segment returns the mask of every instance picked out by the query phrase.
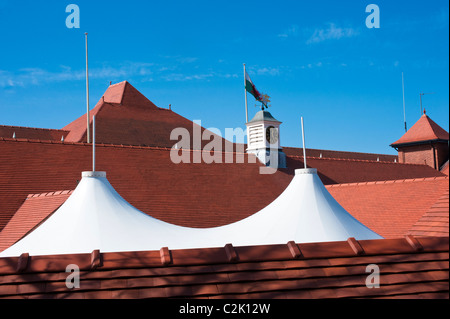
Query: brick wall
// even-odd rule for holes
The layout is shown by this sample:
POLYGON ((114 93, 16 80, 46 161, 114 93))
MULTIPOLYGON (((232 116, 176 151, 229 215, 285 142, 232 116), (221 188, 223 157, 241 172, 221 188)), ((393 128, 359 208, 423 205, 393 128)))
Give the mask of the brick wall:
POLYGON ((431 145, 432 144, 427 144, 411 146, 406 146, 398 149, 399 162, 401 163, 424 164, 437 169, 447 161, 449 157, 449 149, 447 143, 438 143, 431 145))
POLYGON ((435 149, 438 167, 438 168, 442 166, 449 158, 449 148, 448 143, 440 143, 435 145, 435 149))

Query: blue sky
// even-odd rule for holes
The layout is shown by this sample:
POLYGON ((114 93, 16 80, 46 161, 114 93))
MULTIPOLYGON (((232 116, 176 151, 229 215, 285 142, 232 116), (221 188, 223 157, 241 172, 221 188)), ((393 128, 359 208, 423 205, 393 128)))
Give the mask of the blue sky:
MULTIPOLYGON (((401 72, 405 74, 406 123, 411 127, 420 117, 419 92, 437 92, 423 97, 423 105, 432 119, 448 131, 449 127, 449 38, 448 1, 298 1, 177 1, 16 1, 0 0, 0 27, 3 31, 0 55, 0 124, 49 128, 61 128, 85 112, 85 59, 84 32, 89 32, 90 98, 92 109, 110 84, 127 80, 158 106, 165 107, 171 104, 174 111, 191 120, 201 120, 204 127, 216 127, 225 133, 225 128, 245 127, 243 62, 258 90, 271 96, 270 113, 282 122, 280 136, 282 146, 301 146, 300 116, 304 116, 307 147, 323 149, 377 153, 397 154, 389 145, 404 134, 401 72), (365 7, 371 3, 378 4, 380 11, 380 29, 367 29, 365 7), (72 2, 80 7, 80 29, 67 29, 65 8, 72 2)), ((255 100, 248 94, 250 119, 258 110, 255 100)))

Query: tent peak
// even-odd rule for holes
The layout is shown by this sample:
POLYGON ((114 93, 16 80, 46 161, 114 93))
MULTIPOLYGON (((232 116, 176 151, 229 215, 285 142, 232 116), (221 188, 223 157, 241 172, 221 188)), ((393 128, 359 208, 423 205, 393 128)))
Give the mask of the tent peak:
POLYGON ((85 171, 83 172, 82 173, 82 177, 101 177, 106 178, 106 172, 104 171, 85 171))
POLYGON ((300 169, 295 169, 295 175, 306 174, 317 174, 317 169, 315 168, 302 168, 300 169))

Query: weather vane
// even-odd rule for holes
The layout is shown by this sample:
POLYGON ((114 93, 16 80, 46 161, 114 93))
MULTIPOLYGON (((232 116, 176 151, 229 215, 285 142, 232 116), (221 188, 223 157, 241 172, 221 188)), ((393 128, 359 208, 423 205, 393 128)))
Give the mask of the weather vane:
POLYGON ((270 101, 270 96, 266 94, 261 94, 260 97, 259 101, 261 102, 261 110, 264 110, 265 107, 266 109, 271 106, 268 104, 270 101))

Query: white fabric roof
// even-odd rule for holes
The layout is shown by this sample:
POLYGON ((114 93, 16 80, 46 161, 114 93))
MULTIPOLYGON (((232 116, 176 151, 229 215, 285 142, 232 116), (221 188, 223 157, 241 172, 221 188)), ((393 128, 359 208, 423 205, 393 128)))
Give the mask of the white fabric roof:
POLYGON ((37 228, 12 246, 0 253, 0 257, 17 256, 25 252, 31 255, 44 255, 78 253, 89 253, 96 249, 105 252, 157 250, 164 246, 172 249, 218 247, 230 243, 236 246, 272 244, 284 244, 292 240, 298 243, 310 242, 339 241, 354 237, 358 240, 383 238, 355 219, 338 204, 323 185, 315 169, 297 169, 294 178, 284 192, 267 207, 243 220, 225 226, 203 229, 183 227, 167 223, 149 216, 133 207, 118 194, 107 180, 105 172, 82 172, 82 179, 72 194, 61 207, 37 228))

